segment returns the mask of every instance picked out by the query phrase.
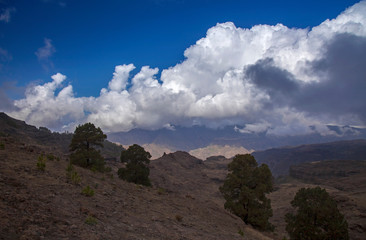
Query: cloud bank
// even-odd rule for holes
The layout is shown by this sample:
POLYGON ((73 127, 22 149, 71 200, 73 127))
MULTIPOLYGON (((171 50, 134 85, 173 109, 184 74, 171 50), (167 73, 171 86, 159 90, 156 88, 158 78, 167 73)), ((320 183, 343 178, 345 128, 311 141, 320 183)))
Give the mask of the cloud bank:
MULTIPOLYGON (((105 131, 126 131, 135 128, 157 129, 165 126, 202 124, 211 127, 226 125, 240 125, 245 127, 236 129, 244 133, 261 132, 281 135, 310 133, 315 131, 325 134, 332 134, 326 124, 366 126, 366 0, 347 9, 335 19, 327 20, 312 29, 289 28, 281 24, 273 25, 256 25, 249 29, 236 27, 232 22, 220 23, 208 30, 206 36, 184 51, 185 60, 175 66, 162 70, 160 79, 156 78, 160 69, 143 66, 135 76, 130 76, 131 71, 136 67, 132 64, 116 66, 111 80, 97 97, 76 97, 71 84, 65 84, 66 76, 60 73, 52 76, 52 81, 41 85, 28 87, 24 99, 14 101, 15 110, 7 113, 14 117, 23 119, 32 124, 46 126, 56 130, 72 130, 77 124, 89 121, 99 126, 105 131)), ((47 41, 44 50, 39 49, 36 56, 48 58, 52 51, 47 51, 47 41)))

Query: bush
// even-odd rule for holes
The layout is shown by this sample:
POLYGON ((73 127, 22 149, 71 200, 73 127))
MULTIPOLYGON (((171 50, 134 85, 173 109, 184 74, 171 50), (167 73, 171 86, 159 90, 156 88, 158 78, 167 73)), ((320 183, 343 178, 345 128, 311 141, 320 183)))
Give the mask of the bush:
POLYGON ((314 188, 303 188, 299 190, 291 203, 292 206, 296 208, 296 214, 288 213, 285 217, 287 223, 286 230, 289 234, 291 239, 334 240, 338 239, 347 240, 349 239, 348 230, 348 224, 343 215, 339 211, 336 203, 325 190, 318 187, 314 188))
POLYGON ((4 150, 5 148, 5 144, 4 143, 0 143, 0 150, 4 150))
POLYGON ((165 194, 166 192, 167 191, 163 188, 158 188, 158 194, 161 195, 165 194))
POLYGON ((38 158, 37 162, 36 166, 37 164, 37 169, 41 171, 45 171, 46 163, 46 158, 42 155, 41 154, 38 158))
POLYGON ((82 194, 86 196, 90 197, 94 196, 94 191, 89 185, 87 186, 82 190, 82 194))
POLYGON ((81 178, 76 171, 73 171, 71 175, 71 180, 73 184, 80 184, 81 180, 81 178))
POLYGON ((89 215, 85 220, 85 223, 89 225, 96 225, 97 223, 97 219, 92 216, 89 215))
POLYGON ((109 166, 108 166, 104 168, 104 172, 107 173, 111 172, 112 170, 113 169, 109 166))
POLYGON ((66 169, 66 176, 69 181, 70 179, 73 184, 79 184, 81 181, 81 179, 77 172, 74 170, 74 166, 70 163, 69 163, 66 169))

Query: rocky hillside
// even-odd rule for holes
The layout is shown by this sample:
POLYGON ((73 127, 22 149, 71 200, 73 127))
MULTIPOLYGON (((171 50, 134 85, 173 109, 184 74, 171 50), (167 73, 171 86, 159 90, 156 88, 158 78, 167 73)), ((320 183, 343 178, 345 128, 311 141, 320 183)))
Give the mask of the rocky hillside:
MULTIPOLYGON (((182 151, 166 154, 150 163, 150 176, 153 187, 145 187, 125 182, 119 179, 116 173, 121 164, 117 161, 106 161, 112 171, 108 173, 99 173, 74 166, 75 170, 81 179, 77 184, 67 177, 68 158, 65 149, 67 135, 52 133, 46 129, 29 126, 20 121, 0 115, 0 217, 0 239, 158 239, 274 239, 279 240, 286 236, 284 216, 291 209, 290 202, 301 187, 320 186, 326 188, 336 200, 349 223, 351 239, 362 239, 366 231, 365 223, 366 217, 366 194, 364 162, 351 160, 334 162, 325 161, 305 164, 291 168, 291 177, 276 186, 274 192, 270 194, 274 216, 269 220, 276 226, 275 233, 265 233, 256 231, 223 208, 224 200, 217 189, 223 184, 227 171, 227 165, 231 160, 223 156, 209 157, 205 162, 182 151), (36 165, 38 157, 43 154, 56 156, 46 161, 45 171, 39 170, 36 165), (87 196, 81 192, 88 186, 94 191, 94 196, 87 196)), ((354 147, 338 148, 346 156, 363 154, 358 145, 362 146, 363 141, 355 141, 354 147)), ((324 152, 319 150, 318 155, 326 156, 324 152)), ((299 151, 298 158, 303 158, 299 151)))
POLYGON ((327 143, 304 145, 293 147, 288 147, 276 148, 252 153, 259 163, 266 163, 270 168, 274 176, 284 175, 288 175, 290 166, 308 162, 331 160, 366 160, 366 140, 360 139, 361 140, 340 141, 327 143))
POLYGON ((308 163, 304 163, 296 166, 292 166, 290 172, 291 176, 287 181, 276 186, 277 190, 270 194, 274 216, 271 220, 276 227, 276 231, 280 237, 286 235, 285 228, 284 216, 287 212, 292 211, 290 203, 298 190, 303 187, 312 187, 319 186, 326 189, 336 201, 341 212, 345 215, 349 228, 350 239, 357 240, 361 240, 365 239, 366 229, 366 161, 341 160, 339 161, 325 161, 308 163))
MULTIPOLYGON (((54 152, 56 151, 60 154, 64 155, 68 154, 69 149, 69 145, 71 141, 72 137, 72 133, 64 133, 52 132, 48 129, 44 127, 37 128, 37 127, 29 125, 24 122, 10 117, 4 113, 0 113, 0 133, 4 136, 10 136, 16 139, 21 139, 22 142, 26 144, 38 144, 48 148, 54 152)), ((113 159, 118 160, 123 147, 112 143, 109 141, 104 141, 104 148, 100 149, 103 156, 107 159, 113 159)))
MULTIPOLYGON (((109 173, 99 173, 74 166, 75 170, 81 179, 79 183, 74 182, 67 177, 66 170, 68 162, 67 155, 63 153, 60 145, 42 144, 25 135, 21 137, 10 135, 9 131, 1 122, 0 151, 0 221, 0 239, 162 239, 271 239, 246 225, 237 217, 227 212, 223 207, 223 200, 217 189, 218 180, 211 176, 214 172, 214 165, 208 166, 204 165, 201 160, 192 157, 186 153, 182 152, 166 155, 151 163, 151 176, 153 187, 145 187, 125 182, 120 179, 115 175, 120 163, 112 161, 107 162, 113 171, 109 173), (37 159, 40 154, 57 156, 46 161, 45 171, 39 170, 36 165, 37 159), (88 186, 95 192, 92 196, 87 196, 81 192, 88 186), (244 236, 238 233, 240 229, 244 236)), ((223 167, 219 172, 226 173, 223 167)), ((40 134, 34 128, 34 134, 40 134)))

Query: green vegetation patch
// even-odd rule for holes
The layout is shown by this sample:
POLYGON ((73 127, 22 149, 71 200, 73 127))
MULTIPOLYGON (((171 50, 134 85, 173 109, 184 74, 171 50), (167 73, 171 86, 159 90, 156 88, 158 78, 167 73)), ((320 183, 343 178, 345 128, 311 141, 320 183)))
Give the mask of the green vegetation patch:
POLYGON ((36 165, 38 170, 43 171, 45 171, 46 165, 46 157, 43 155, 39 155, 38 158, 36 165))
POLYGON ((90 197, 94 196, 94 191, 89 185, 87 186, 82 190, 82 194, 88 197, 90 197))
POLYGON ((74 166, 70 163, 69 163, 66 169, 66 176, 69 182, 70 180, 71 182, 72 183, 77 185, 80 184, 81 180, 81 178, 78 173, 74 170, 74 166))
POLYGON ((97 219, 94 217, 89 215, 85 220, 85 223, 89 225, 96 225, 97 223, 97 219))

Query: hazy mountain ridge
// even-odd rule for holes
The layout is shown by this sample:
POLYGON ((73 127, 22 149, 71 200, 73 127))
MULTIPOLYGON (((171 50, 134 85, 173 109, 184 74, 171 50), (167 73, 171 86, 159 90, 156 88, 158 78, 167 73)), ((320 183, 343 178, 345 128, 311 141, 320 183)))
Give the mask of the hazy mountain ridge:
POLYGON ((257 151, 252 153, 259 163, 266 163, 270 168, 274 176, 284 175, 288 175, 289 173, 290 166, 300 164, 305 162, 309 162, 331 160, 366 160, 366 140, 362 139, 357 140, 341 141, 317 144, 313 144, 290 147, 275 148, 262 151, 257 151))
POLYGON ((173 130, 167 129, 150 130, 136 129, 126 132, 112 132, 107 134, 110 141, 114 142, 118 142, 124 145, 130 145, 136 143, 140 145, 149 144, 154 144, 163 146, 173 150, 191 151, 195 149, 202 148, 212 145, 243 147, 247 149, 253 149, 257 151, 272 148, 286 146, 294 146, 304 144, 312 144, 344 140, 362 139, 366 139, 366 129, 349 127, 329 126, 327 127, 339 135, 322 135, 318 133, 294 136, 283 136, 269 135, 265 133, 241 133, 236 126, 229 126, 222 128, 215 129, 202 126, 184 127, 175 126, 173 130))

